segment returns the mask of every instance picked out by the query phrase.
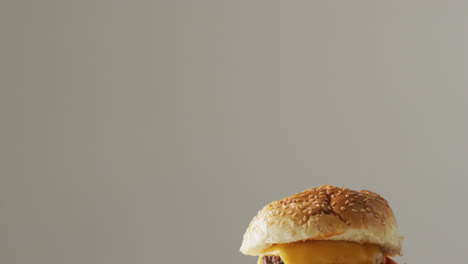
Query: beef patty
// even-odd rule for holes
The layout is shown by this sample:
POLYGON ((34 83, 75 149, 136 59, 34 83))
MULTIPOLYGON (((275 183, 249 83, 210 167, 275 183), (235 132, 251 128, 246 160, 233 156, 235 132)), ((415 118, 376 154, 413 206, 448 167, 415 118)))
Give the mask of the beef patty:
POLYGON ((264 256, 262 260, 262 264, 284 264, 284 263, 279 256, 264 256))

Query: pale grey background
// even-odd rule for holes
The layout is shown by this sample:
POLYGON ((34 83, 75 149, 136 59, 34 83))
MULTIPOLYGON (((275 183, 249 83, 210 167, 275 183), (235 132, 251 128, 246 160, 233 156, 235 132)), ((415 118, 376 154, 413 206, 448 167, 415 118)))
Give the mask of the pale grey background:
POLYGON ((266 203, 314 186, 329 184, 375 190, 388 199, 395 210, 400 230, 406 236, 403 263, 466 263, 467 237, 466 181, 468 145, 467 4, 462 1, 104 1, 2 1, 0 5, 0 213, 0 262, 9 264, 92 263, 106 264, 141 263, 255 263, 255 258, 241 255, 238 251, 243 234, 251 218, 266 203))

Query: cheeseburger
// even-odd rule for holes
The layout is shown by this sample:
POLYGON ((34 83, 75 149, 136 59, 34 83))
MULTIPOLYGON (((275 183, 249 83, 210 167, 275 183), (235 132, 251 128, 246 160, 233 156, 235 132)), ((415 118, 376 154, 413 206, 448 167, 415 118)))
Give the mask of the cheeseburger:
POLYGON ((381 196, 373 192, 365 190, 358 191, 326 185, 316 188, 312 188, 280 200, 274 201, 264 207, 252 220, 244 236, 240 251, 247 255, 259 256, 258 264, 396 264, 388 257, 401 255, 403 238, 398 232, 395 217, 389 203, 381 196))

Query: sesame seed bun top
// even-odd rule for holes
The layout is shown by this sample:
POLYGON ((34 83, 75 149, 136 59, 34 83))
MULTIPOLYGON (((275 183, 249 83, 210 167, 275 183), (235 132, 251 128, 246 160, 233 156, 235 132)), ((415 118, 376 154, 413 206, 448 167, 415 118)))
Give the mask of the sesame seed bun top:
POLYGON ((308 189, 300 193, 272 202, 264 207, 252 220, 245 234, 240 251, 248 255, 260 255, 266 249, 272 245, 308 240, 336 240, 375 244, 379 246, 385 254, 390 256, 401 254, 401 246, 404 238, 399 235, 394 214, 387 201, 379 195, 373 192, 365 190, 357 191, 326 185, 320 187, 308 189))

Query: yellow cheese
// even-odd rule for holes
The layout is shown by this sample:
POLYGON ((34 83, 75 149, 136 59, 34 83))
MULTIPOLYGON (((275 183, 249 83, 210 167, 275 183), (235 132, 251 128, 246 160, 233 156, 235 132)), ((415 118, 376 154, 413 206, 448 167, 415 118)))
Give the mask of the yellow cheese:
POLYGON ((339 241, 306 241, 304 242, 297 242, 285 244, 278 244, 272 246, 263 252, 259 259, 258 263, 261 264, 263 255, 279 255, 285 264, 372 264, 381 263, 384 257, 380 248, 376 245, 364 244, 360 244, 351 242, 339 241))

